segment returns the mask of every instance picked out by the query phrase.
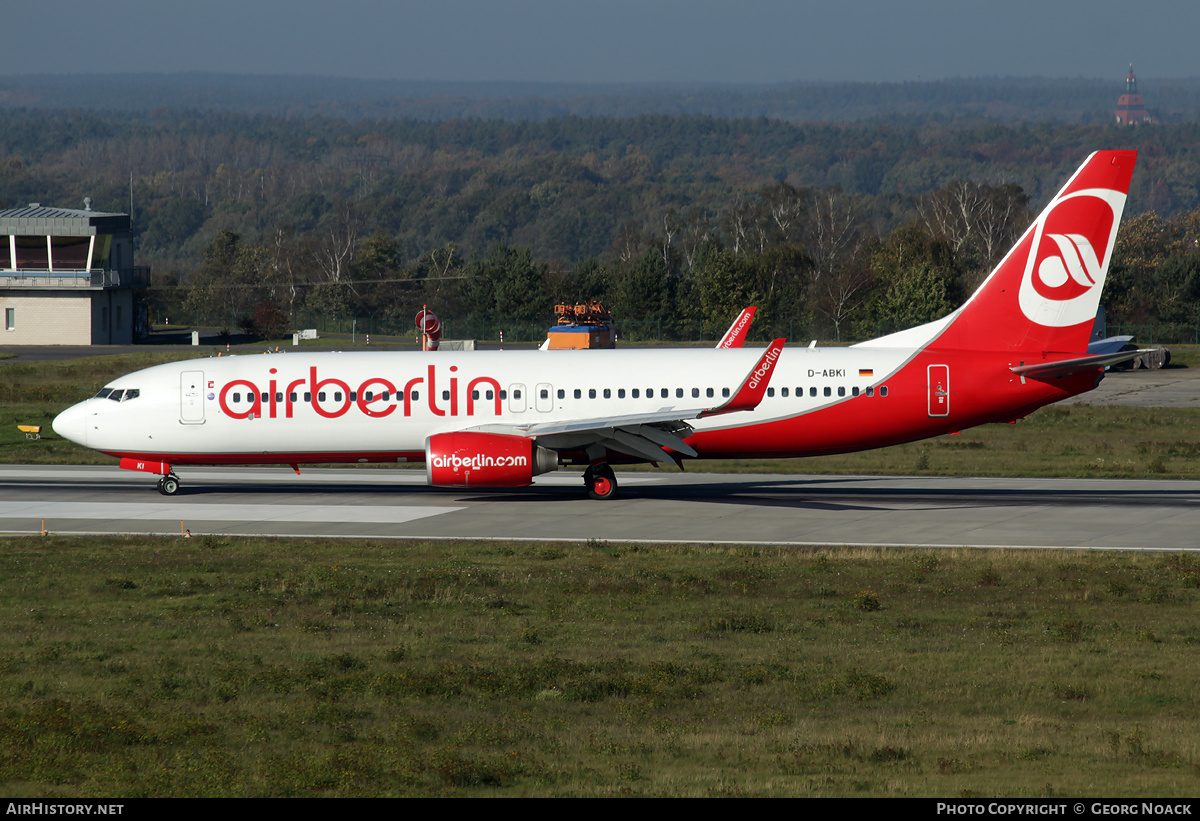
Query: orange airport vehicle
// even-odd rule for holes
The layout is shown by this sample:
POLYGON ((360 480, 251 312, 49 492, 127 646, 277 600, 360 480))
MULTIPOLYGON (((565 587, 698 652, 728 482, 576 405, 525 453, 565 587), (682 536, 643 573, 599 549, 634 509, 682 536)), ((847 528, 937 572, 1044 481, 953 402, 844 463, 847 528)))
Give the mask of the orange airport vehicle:
POLYGON ((572 304, 559 304, 554 307, 558 323, 548 330, 548 349, 555 350, 597 348, 615 348, 616 332, 610 313, 601 302, 591 301, 586 303, 572 304))

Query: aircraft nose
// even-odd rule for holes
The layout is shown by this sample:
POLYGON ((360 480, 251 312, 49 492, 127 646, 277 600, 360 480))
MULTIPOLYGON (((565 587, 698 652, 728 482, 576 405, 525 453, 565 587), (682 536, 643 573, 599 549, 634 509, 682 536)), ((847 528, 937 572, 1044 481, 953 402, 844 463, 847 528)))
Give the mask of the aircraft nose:
POLYGON ((84 402, 74 405, 61 413, 52 421, 52 427, 56 434, 66 439, 85 446, 87 445, 87 416, 84 402))

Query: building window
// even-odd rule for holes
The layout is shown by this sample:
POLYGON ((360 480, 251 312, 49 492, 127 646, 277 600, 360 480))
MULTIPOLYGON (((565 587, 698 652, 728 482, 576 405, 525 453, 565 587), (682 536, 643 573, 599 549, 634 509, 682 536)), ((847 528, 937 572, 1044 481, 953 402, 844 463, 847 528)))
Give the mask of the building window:
POLYGON ((15 236, 16 266, 18 270, 49 270, 49 245, 47 236, 15 236))
POLYGON ((5 308, 5 324, 6 330, 11 331, 15 330, 15 308, 5 308))
POLYGON ((68 237, 52 236, 50 240, 52 256, 48 266, 57 271, 70 270, 82 271, 87 269, 88 256, 91 249, 92 238, 87 236, 79 237, 68 237))

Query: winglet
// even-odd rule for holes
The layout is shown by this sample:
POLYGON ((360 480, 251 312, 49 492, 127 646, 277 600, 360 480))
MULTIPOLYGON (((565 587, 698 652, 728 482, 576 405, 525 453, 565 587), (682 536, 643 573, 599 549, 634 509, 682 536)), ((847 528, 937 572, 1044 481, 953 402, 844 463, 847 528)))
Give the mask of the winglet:
POLYGON ((744 309, 734 321, 720 341, 716 346, 717 349, 728 348, 738 348, 742 347, 756 311, 756 305, 744 309))
POLYGON ((755 366, 750 371, 738 390, 729 401, 717 407, 703 411, 699 416, 704 417, 740 411, 752 410, 758 406, 765 394, 773 374, 774 366, 780 355, 786 342, 786 338, 778 338, 771 343, 755 366))

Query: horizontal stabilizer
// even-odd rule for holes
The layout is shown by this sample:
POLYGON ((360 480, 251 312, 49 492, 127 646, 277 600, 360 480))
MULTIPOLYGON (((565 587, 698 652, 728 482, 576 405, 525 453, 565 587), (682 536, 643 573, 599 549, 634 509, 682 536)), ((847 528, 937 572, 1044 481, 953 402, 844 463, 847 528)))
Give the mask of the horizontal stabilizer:
POLYGON ((1089 356, 1063 360, 1016 366, 1009 368, 1013 373, 1025 377, 1041 379, 1064 376, 1088 369, 1107 366, 1131 359, 1143 354, 1150 353, 1150 349, 1138 349, 1129 351, 1089 356))

